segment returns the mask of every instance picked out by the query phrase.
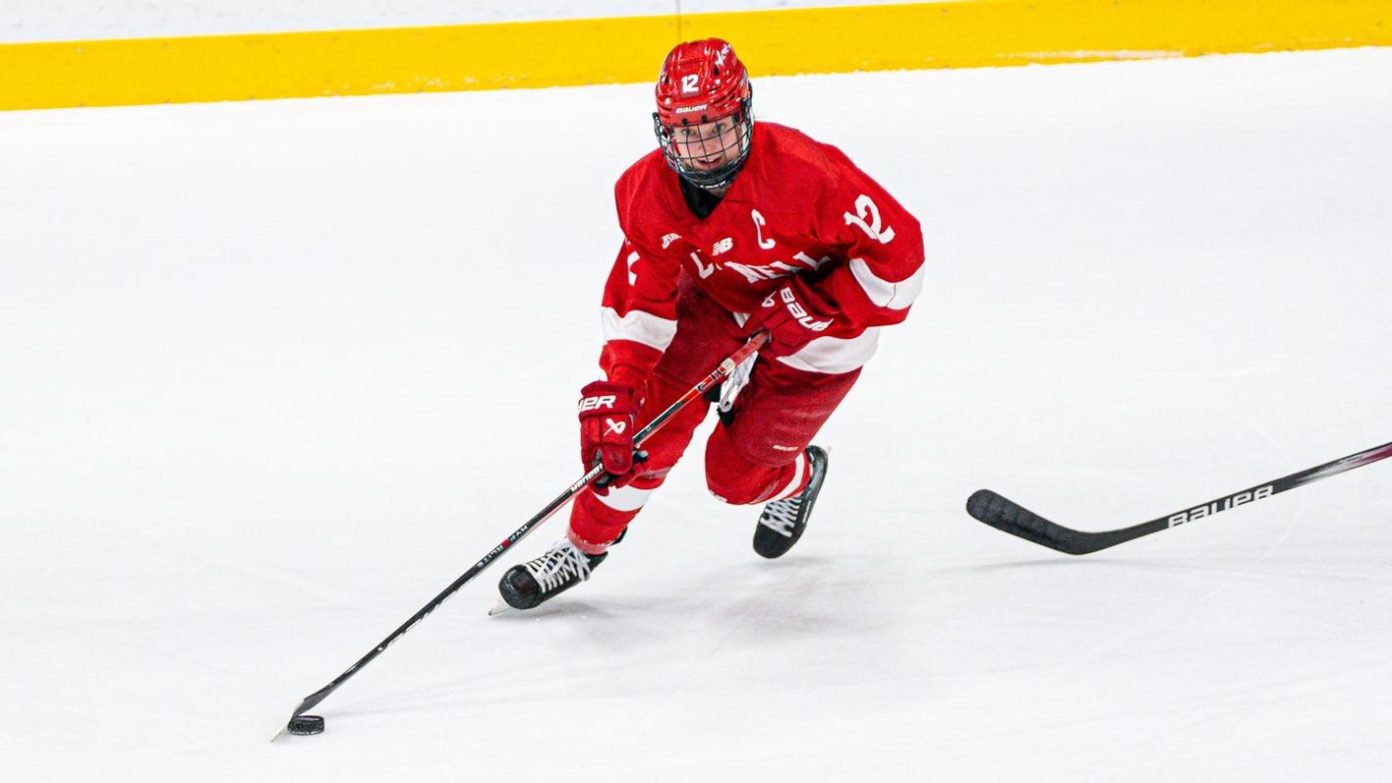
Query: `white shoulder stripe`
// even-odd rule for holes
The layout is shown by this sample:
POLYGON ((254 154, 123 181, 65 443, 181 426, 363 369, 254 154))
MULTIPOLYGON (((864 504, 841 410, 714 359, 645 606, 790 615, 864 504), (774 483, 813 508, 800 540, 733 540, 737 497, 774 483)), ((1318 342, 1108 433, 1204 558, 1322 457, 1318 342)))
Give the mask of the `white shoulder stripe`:
POLYGON ((676 334, 677 324, 675 320, 662 318, 639 310, 631 310, 621 318, 613 307, 603 307, 601 315, 601 322, 603 338, 606 342, 617 339, 634 341, 662 351, 666 350, 676 334))
POLYGON ((905 280, 897 282, 889 282, 875 275, 864 260, 860 258, 851 258, 848 264, 852 274, 872 302, 879 307, 898 310, 907 309, 914 301, 922 289, 925 277, 925 265, 921 264, 917 270, 905 280))

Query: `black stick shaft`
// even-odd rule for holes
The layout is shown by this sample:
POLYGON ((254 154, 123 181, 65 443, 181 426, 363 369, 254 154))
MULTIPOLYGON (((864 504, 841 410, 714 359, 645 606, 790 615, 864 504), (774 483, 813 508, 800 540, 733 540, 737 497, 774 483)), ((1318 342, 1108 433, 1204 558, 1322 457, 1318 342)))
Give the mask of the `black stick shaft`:
MULTIPOLYGON (((326 686, 306 697, 292 715, 291 720, 316 706, 442 604, 463 586, 492 564, 496 558, 523 539, 537 526, 548 519, 582 489, 604 473, 602 466, 597 465, 576 481, 461 575, 381 642, 326 686)), ((635 436, 635 450, 681 409, 729 376, 737 366, 757 352, 767 340, 766 333, 761 332, 727 358, 705 378, 659 414, 635 436)))
POLYGON ((1087 554, 1147 535, 1218 514, 1225 510, 1269 497, 1338 474, 1392 457, 1392 443, 1387 443, 1311 468, 1261 484, 1133 526, 1110 531, 1084 532, 1056 524, 989 490, 978 490, 967 502, 968 513, 979 521, 1011 534, 1068 554, 1087 554))

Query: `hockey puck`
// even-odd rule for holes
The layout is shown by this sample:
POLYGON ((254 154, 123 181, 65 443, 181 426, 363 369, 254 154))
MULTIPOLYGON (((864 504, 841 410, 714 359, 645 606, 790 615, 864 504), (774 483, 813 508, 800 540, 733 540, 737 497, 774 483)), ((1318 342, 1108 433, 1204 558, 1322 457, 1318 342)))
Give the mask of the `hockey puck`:
POLYGON ((323 717, 314 715, 296 715, 287 723, 287 731, 292 734, 299 735, 315 735, 323 732, 325 725, 323 717))

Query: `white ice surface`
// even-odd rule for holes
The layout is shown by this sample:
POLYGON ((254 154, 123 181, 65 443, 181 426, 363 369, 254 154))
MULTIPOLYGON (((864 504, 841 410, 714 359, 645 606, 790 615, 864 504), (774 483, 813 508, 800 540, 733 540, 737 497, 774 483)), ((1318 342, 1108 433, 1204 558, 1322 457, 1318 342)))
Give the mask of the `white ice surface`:
POLYGON ((486 618, 501 570, 560 535, 556 518, 322 704, 327 733, 267 744, 268 732, 563 488, 576 476, 574 391, 597 371, 599 290, 618 243, 609 188, 622 167, 650 148, 646 86, 0 114, 0 781, 1386 780, 1392 777, 1392 464, 1382 463, 1092 556, 1070 559, 975 523, 962 510, 969 492, 988 485, 1061 522, 1095 530, 1133 523, 1392 439, 1392 49, 1069 66, 763 79, 761 113, 839 144, 923 218, 929 280, 909 322, 886 332, 880 354, 817 441, 832 448, 831 475, 808 535, 786 559, 766 563, 749 551, 755 513, 707 496, 697 462, 682 465, 592 581, 533 614, 486 618))

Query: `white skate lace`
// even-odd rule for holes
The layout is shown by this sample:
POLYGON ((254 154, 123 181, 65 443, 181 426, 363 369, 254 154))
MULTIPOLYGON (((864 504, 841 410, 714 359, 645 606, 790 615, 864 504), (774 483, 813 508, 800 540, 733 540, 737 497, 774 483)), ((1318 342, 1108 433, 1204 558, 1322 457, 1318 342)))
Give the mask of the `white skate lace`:
POLYGON ((791 537, 802 500, 800 495, 787 499, 771 501, 766 505, 758 523, 786 537, 791 537))
POLYGON ((527 562, 524 566, 538 583, 543 593, 549 592, 563 584, 572 575, 583 581, 588 579, 591 570, 588 558, 568 541, 561 541, 544 555, 527 562))

